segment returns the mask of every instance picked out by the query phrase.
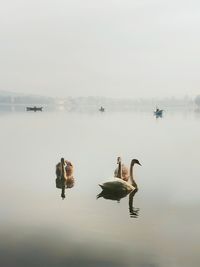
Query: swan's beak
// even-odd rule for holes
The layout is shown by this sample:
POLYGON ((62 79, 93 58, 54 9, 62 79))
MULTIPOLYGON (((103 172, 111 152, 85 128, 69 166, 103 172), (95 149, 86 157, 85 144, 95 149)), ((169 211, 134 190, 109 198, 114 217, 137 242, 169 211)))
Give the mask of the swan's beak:
POLYGON ((137 163, 141 166, 142 166, 140 163, 140 162, 137 163))

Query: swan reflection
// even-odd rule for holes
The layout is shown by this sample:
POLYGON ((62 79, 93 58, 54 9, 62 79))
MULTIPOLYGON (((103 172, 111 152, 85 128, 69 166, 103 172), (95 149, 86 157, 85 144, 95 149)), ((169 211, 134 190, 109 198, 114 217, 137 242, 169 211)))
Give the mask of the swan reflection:
POLYGON ((139 215, 139 210, 140 210, 139 208, 135 208, 133 205, 133 199, 138 190, 139 189, 136 189, 130 193, 129 196, 129 209, 130 217, 133 218, 137 218, 139 215))
POLYGON ((125 197, 130 193, 126 191, 115 191, 105 190, 106 189, 102 190, 102 192, 97 195, 97 199, 103 197, 104 199, 108 199, 113 200, 120 202, 120 198, 121 199, 125 197))
POLYGON ((102 192, 97 195, 97 199, 102 198, 111 200, 115 201, 120 202, 120 200, 128 195, 129 195, 129 213, 131 218, 137 218, 139 215, 139 208, 135 208, 133 205, 133 199, 135 195, 138 191, 138 189, 134 189, 131 193, 123 191, 118 191, 118 192, 106 190, 102 190, 102 192))
POLYGON ((71 162, 66 160, 63 158, 61 158, 61 160, 56 166, 56 177, 57 175, 56 182, 56 188, 62 189, 61 190, 61 196, 63 200, 65 197, 65 189, 70 188, 72 188, 74 185, 75 179, 74 181, 73 172, 73 166, 71 162))

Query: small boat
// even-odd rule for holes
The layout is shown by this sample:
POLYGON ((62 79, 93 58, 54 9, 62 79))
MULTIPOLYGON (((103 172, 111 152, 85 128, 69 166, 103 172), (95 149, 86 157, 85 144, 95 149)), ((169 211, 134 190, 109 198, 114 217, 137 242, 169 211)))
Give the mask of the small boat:
POLYGON ((163 112, 164 111, 157 108, 154 112, 154 115, 158 116, 159 118, 159 116, 162 117, 163 112))
POLYGON ((102 107, 98 110, 101 112, 104 112, 105 110, 106 109, 101 106, 102 107))
POLYGON ((34 111, 34 112, 38 111, 42 111, 43 107, 39 107, 33 106, 35 107, 26 107, 26 110, 29 111, 34 111))

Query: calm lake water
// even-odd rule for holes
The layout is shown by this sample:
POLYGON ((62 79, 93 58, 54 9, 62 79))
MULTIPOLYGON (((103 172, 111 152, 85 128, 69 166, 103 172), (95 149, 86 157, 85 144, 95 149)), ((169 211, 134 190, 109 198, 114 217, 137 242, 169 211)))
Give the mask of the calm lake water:
POLYGON ((55 267, 68 266, 139 267, 200 267, 199 245, 200 241, 200 217, 199 213, 200 203, 200 163, 200 113, 190 110, 167 110, 163 117, 156 119, 150 111, 112 112, 99 113, 58 111, 30 112, 0 111, 0 160, 1 164, 0 171, 0 267, 20 266, 55 267), (121 156, 124 163, 129 165, 132 158, 138 158, 142 165, 134 165, 134 174, 140 190, 133 196, 133 203, 129 203, 129 196, 122 198, 119 202, 97 197, 101 190, 98 184, 110 179, 116 166, 117 156, 121 156), (62 156, 71 161, 75 167, 75 184, 73 188, 66 190, 66 198, 61 200, 61 191, 55 187, 55 166, 62 156))

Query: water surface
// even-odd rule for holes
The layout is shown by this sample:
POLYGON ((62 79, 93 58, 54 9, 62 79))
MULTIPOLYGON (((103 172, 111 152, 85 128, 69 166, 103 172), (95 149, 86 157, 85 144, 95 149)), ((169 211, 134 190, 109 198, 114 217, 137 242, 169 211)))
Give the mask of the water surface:
POLYGON ((156 119, 151 111, 111 112, 100 113, 56 111, 30 113, 22 111, 5 110, 0 112, 1 135, 0 142, 0 178, 0 217, 0 256, 1 266, 91 266, 184 267, 200 267, 199 249, 200 237, 199 218, 200 196, 199 192, 200 182, 199 178, 200 168, 199 162, 200 140, 200 117, 198 112, 181 110, 175 111, 167 111, 162 118, 156 119), (135 216, 131 215, 129 196, 122 198, 119 202, 96 197, 101 191, 98 184, 111 178, 116 165, 117 156, 121 156, 125 164, 129 165, 132 158, 138 158, 143 166, 134 166, 134 174, 140 190, 134 195, 131 205, 133 211, 137 211, 135 216), (55 166, 62 156, 72 161, 75 167, 75 184, 73 188, 66 191, 66 197, 63 201, 60 196, 61 192, 55 185, 55 166))

